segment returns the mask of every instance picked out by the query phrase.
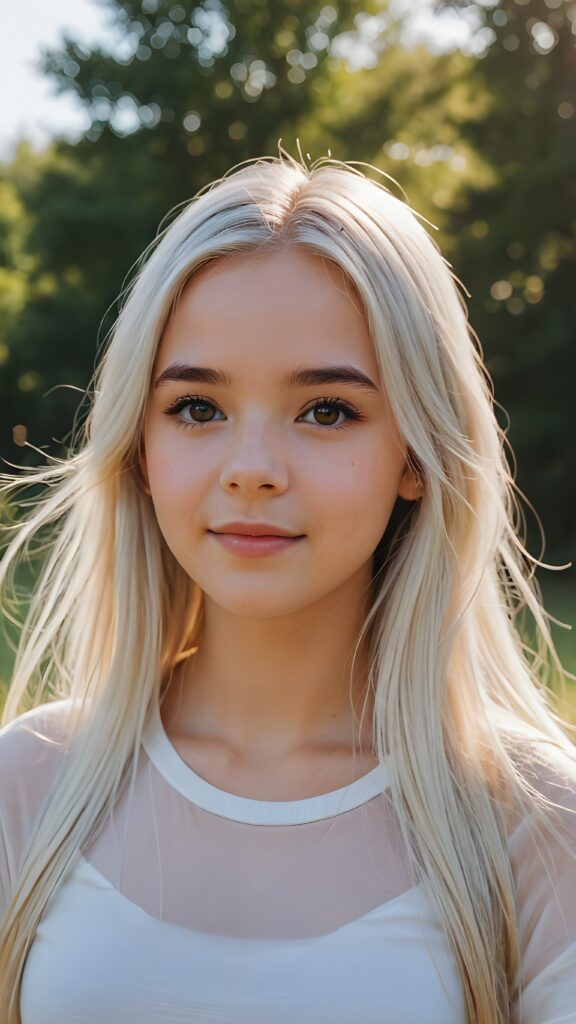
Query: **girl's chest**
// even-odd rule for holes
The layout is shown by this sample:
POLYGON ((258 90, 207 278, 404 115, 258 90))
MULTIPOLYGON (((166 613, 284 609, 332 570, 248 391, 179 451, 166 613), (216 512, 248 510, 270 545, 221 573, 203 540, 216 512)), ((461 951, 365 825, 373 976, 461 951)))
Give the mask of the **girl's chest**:
POLYGON ((413 889, 329 934, 305 939, 239 939, 194 931, 156 919, 121 894, 83 858, 46 911, 25 967, 21 998, 22 1024, 166 1024, 184 1021, 195 1024, 384 1024, 465 1024, 464 1004, 456 967, 441 931, 427 914, 420 889, 413 889))

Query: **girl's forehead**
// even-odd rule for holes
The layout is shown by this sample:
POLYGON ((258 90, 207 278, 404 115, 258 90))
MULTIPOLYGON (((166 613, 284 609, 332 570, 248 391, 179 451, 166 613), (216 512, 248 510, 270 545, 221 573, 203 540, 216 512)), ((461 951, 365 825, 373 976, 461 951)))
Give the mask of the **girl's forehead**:
POLYGON ((378 374, 374 348, 361 302, 352 284, 339 267, 320 255, 294 250, 283 250, 264 255, 245 254, 221 258, 197 271, 186 283, 164 331, 159 351, 161 362, 193 355, 197 358, 254 360, 269 364, 321 361, 334 362, 359 361, 365 364, 365 373, 378 374))
POLYGON ((338 318, 349 307, 361 321, 364 317, 361 302, 352 282, 336 264, 321 255, 293 247, 264 254, 242 254, 220 257, 192 274, 183 290, 175 315, 188 312, 198 316, 234 316, 239 309, 246 315, 271 316, 287 313, 338 318))

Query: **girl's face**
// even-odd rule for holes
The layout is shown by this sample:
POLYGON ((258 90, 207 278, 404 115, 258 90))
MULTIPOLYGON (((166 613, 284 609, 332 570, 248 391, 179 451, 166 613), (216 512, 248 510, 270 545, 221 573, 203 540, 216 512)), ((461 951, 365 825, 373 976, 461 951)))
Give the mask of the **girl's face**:
POLYGON ((315 255, 290 248, 264 256, 236 255, 209 263, 190 279, 164 332, 157 356, 146 414, 142 468, 150 490, 159 526, 173 555, 211 600, 233 613, 267 618, 301 610, 340 592, 367 590, 372 574, 372 555, 385 529, 397 496, 411 499, 418 496, 381 383, 366 321, 351 285, 335 265, 315 255), (288 531, 295 538, 264 553, 263 541, 254 555, 243 550, 233 536, 219 537, 216 531, 235 532, 228 524, 240 521, 288 531))

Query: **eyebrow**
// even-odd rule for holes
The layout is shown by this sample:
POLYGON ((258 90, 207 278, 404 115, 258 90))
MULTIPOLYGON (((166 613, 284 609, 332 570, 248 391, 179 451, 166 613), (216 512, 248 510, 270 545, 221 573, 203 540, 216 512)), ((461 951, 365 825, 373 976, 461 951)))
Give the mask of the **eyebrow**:
MULTIPOLYGON (((298 366, 284 375, 279 382, 282 387, 299 388, 329 384, 346 384, 380 394, 380 389, 369 377, 356 367, 349 365, 337 365, 309 366, 298 366)), ((168 382, 180 382, 206 384, 214 386, 231 387, 234 379, 226 372, 215 368, 194 366, 176 362, 167 367, 154 382, 154 391, 158 390, 168 382)))

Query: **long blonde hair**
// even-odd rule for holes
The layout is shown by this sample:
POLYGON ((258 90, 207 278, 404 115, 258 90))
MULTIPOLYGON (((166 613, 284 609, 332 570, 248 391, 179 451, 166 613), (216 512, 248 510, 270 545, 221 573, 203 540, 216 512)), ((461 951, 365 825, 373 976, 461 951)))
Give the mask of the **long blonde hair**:
POLYGON ((519 769, 518 754, 537 761, 552 748, 574 773, 576 754, 541 676, 543 661, 526 653, 515 620, 522 605, 530 609, 543 643, 559 667, 533 576, 534 565, 517 534, 518 505, 487 378, 455 276, 416 212, 352 164, 323 157, 308 168, 279 149, 279 156, 250 160, 202 190, 156 238, 136 266, 107 349, 96 373, 91 410, 70 458, 2 478, 6 498, 32 486, 31 511, 10 526, 0 577, 9 592, 17 563, 37 545, 43 565, 25 617, 2 724, 48 699, 71 697, 70 736, 83 734, 66 759, 27 854, 0 932, 0 1000, 7 1024, 19 1024, 20 985, 26 957, 46 905, 122 784, 171 670, 202 635, 202 593, 169 551, 137 474, 143 421, 154 360, 165 323, 187 280, 198 268, 217 257, 292 245, 332 260, 349 276, 362 300, 389 401, 410 456, 424 484, 424 497, 412 507, 409 523, 374 574, 372 602, 362 632, 369 648, 368 686, 374 697, 373 736, 379 759, 390 756, 390 790, 418 878, 426 884, 457 959, 470 1024, 505 1024, 518 980, 519 955, 513 884, 504 819, 494 795, 533 810, 540 798, 519 769))

